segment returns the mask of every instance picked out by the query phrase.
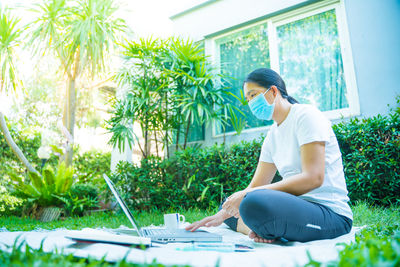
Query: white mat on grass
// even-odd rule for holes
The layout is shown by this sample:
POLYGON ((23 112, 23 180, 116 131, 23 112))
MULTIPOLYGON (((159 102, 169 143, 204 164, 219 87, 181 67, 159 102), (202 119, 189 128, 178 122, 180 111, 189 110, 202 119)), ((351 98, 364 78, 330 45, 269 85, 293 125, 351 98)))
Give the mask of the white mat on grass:
MULTIPOLYGON (((50 231, 8 232, 9 231, 0 232, 0 250, 8 250, 7 246, 12 246, 18 238, 18 242, 25 241, 31 248, 39 248, 42 241, 44 238, 43 247, 44 251, 49 252, 57 251, 66 254, 72 254, 78 257, 88 257, 100 259, 105 256, 105 260, 110 261, 117 261, 126 257, 126 260, 133 263, 150 263, 154 260, 165 265, 183 265, 187 264, 193 266, 215 266, 219 261, 219 266, 294 266, 303 265, 309 262, 307 252, 308 251, 313 259, 320 262, 326 262, 337 259, 340 248, 340 243, 350 243, 354 241, 356 232, 363 227, 354 227, 350 233, 331 240, 321 240, 303 243, 297 242, 266 244, 255 243, 251 239, 244 235, 230 230, 224 224, 219 227, 215 227, 207 228, 208 231, 219 234, 223 236, 223 242, 230 242, 250 245, 256 249, 252 252, 227 252, 205 251, 179 251, 175 249, 186 245, 174 243, 176 244, 159 245, 143 250, 108 244, 78 244, 63 236, 77 230, 71 230, 59 229, 50 231)), ((97 229, 100 231, 107 231, 107 229, 97 229)))

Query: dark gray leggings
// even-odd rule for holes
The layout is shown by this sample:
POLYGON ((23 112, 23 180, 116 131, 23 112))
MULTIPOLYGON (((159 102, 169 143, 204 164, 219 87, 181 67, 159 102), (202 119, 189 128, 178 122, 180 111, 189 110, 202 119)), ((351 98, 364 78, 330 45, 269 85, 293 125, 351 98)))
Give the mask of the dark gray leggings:
MULTIPOLYGON (((282 238, 291 241, 297 241, 304 242, 323 239, 331 239, 350 232, 352 225, 351 219, 336 213, 324 206, 319 204, 307 201, 293 195, 284 192, 273 190, 262 189, 249 192, 242 201, 239 208, 240 215, 244 223, 259 236, 268 239, 282 238)), ((230 228, 236 231, 238 219, 232 217, 224 221, 230 228)))

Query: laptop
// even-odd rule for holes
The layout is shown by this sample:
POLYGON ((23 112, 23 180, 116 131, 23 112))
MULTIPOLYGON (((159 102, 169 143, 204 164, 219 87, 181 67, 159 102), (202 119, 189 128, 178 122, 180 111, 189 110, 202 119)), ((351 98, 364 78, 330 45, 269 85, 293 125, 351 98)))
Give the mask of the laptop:
POLYGON ((142 228, 138 222, 134 217, 123 200, 120 196, 115 187, 113 183, 105 173, 103 176, 108 186, 114 195, 118 203, 125 214, 128 218, 133 227, 133 231, 137 233, 141 237, 145 237, 150 238, 152 242, 158 242, 162 243, 173 242, 222 242, 222 236, 216 234, 201 230, 197 230, 193 232, 188 231, 184 229, 177 229, 153 228, 142 228))

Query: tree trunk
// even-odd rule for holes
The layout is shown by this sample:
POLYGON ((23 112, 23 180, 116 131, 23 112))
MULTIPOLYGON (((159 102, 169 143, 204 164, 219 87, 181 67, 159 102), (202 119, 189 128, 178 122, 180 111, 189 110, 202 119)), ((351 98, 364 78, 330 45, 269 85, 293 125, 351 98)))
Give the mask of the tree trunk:
POLYGON ((6 123, 4 116, 2 112, 0 112, 0 127, 5 137, 7 143, 12 150, 13 152, 24 165, 30 172, 33 172, 38 173, 34 167, 33 169, 33 167, 26 158, 23 153, 14 141, 11 136, 6 123))
MULTIPOLYGON (((176 143, 176 147, 175 151, 178 151, 179 147, 180 132, 180 128, 181 126, 179 122, 177 130, 176 143)), ((178 113, 177 113, 179 120, 180 123, 183 120, 181 114, 181 108, 178 108, 178 113)))
POLYGON ((175 151, 178 151, 179 147, 179 141, 180 129, 180 125, 178 125, 177 133, 176 140, 176 144, 175 151))
MULTIPOLYGON (((65 126, 73 138, 74 136, 75 115, 76 105, 76 100, 75 79, 71 78, 68 79, 67 95, 66 99, 67 103, 66 107, 67 111, 64 113, 67 116, 65 120, 66 124, 65 126)), ((66 166, 71 166, 72 162, 73 154, 73 148, 74 142, 72 139, 72 142, 67 142, 67 145, 65 158, 66 166)))
POLYGON ((149 146, 149 139, 148 141, 149 129, 148 121, 146 118, 145 122, 144 133, 144 155, 143 153, 144 158, 147 158, 148 157, 150 153, 148 152, 150 151, 149 146))
POLYGON ((154 138, 155 142, 156 150, 157 157, 159 157, 159 151, 158 144, 157 135, 157 131, 155 127, 154 130, 154 138))
POLYGON ((65 108, 67 112, 66 113, 67 117, 65 121, 66 123, 65 127, 66 127, 72 138, 72 140, 68 141, 66 150, 65 161, 67 167, 72 165, 73 154, 74 138, 75 115, 76 111, 76 80, 79 75, 80 63, 80 47, 74 52, 74 61, 73 68, 69 71, 67 67, 66 70, 68 77, 68 82, 66 100, 67 104, 65 108))
POLYGON ((169 126, 168 122, 169 124, 168 117, 168 106, 167 93, 165 93, 165 102, 166 110, 165 108, 166 114, 166 123, 165 125, 167 126, 165 136, 165 140, 167 152, 167 158, 169 158, 169 149, 168 134, 169 126))
POLYGON ((184 145, 183 149, 186 149, 187 140, 190 126, 191 120, 191 110, 188 117, 188 120, 185 134, 184 145))
POLYGON ((148 132, 148 125, 146 125, 145 136, 145 157, 146 159, 149 155, 149 147, 148 132))
POLYGON ((226 129, 224 125, 223 130, 223 144, 225 147, 226 139, 226 130, 224 129, 226 129))

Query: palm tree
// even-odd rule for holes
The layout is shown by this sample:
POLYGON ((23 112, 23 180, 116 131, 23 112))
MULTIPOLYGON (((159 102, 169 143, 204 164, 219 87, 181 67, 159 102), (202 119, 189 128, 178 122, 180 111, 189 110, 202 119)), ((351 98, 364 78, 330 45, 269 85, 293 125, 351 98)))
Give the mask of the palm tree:
POLYGON ((178 123, 176 129, 176 150, 178 150, 181 127, 181 123, 185 128, 183 134, 184 138, 183 145, 183 149, 185 149, 188 141, 190 127, 194 127, 194 125, 210 125, 215 122, 225 125, 228 119, 232 121, 234 117, 225 115, 229 111, 238 110, 237 108, 227 104, 224 101, 228 93, 227 87, 223 87, 221 81, 225 81, 226 77, 219 74, 213 66, 209 63, 208 59, 200 45, 189 39, 174 38, 170 38, 170 43, 169 58, 170 62, 168 72, 176 83, 176 87, 174 91, 177 101, 176 107, 178 110, 177 115, 178 123))
MULTIPOLYGON (((21 84, 20 80, 17 77, 17 71, 15 67, 15 49, 21 44, 23 28, 19 26, 19 19, 11 16, 5 8, 0 8, 0 93, 8 93, 17 90, 21 84)), ((0 109, 0 128, 5 137, 7 143, 18 158, 30 172, 37 172, 28 161, 21 150, 17 145, 10 134, 4 115, 0 109)))
MULTIPOLYGON (((84 74, 94 77, 96 73, 100 72, 105 69, 105 59, 110 49, 114 47, 117 38, 122 31, 126 29, 125 22, 121 19, 113 17, 117 9, 113 0, 78 0, 74 6, 65 0, 46 0, 43 4, 38 4, 34 10, 39 14, 38 18, 33 22, 33 28, 31 44, 36 44, 35 49, 36 53, 49 51, 60 59, 62 72, 67 78, 67 82, 64 109, 63 124, 73 138, 74 134, 77 86, 78 78, 84 74)), ((71 142, 67 148, 65 159, 67 166, 72 165, 73 145, 71 142)))

